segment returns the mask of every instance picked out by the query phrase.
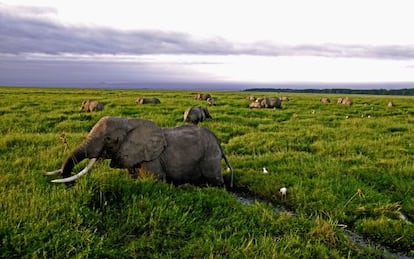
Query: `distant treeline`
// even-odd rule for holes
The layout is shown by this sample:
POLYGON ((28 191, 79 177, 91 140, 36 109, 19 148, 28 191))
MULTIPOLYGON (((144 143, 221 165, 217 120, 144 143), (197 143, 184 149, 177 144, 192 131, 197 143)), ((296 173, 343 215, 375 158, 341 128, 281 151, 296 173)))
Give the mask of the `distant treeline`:
POLYGON ((414 95, 414 88, 394 89, 347 89, 343 88, 325 89, 300 89, 278 88, 249 88, 242 91, 263 92, 280 92, 303 93, 314 93, 337 94, 356 94, 379 95, 397 95, 410 96, 414 95))

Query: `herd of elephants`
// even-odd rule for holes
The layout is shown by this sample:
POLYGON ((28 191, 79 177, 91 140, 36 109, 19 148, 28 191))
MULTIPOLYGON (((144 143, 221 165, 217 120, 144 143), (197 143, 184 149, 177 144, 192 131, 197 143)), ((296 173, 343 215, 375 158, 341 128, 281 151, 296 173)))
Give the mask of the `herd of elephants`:
MULTIPOLYGON (((97 122, 80 145, 76 147, 66 159, 60 169, 46 173, 46 175, 61 175, 62 178, 51 180, 55 183, 71 183, 90 170, 93 164, 100 159, 111 159, 110 167, 127 169, 133 178, 142 174, 151 175, 158 179, 176 184, 191 183, 189 184, 233 187, 234 172, 215 134, 207 128, 197 126, 198 123, 212 117, 206 107, 201 105, 188 108, 184 113, 184 120, 189 124, 170 128, 163 128, 148 120, 142 119, 105 116, 97 122), (89 164, 78 173, 72 176, 72 169, 84 159, 90 159, 89 164), (225 184, 221 169, 221 159, 224 159, 230 174, 230 180, 225 184)), ((260 97, 248 96, 247 99, 250 103, 249 108, 271 108, 276 109, 281 108, 282 101, 289 101, 288 97, 260 97)), ((103 103, 93 100, 84 100, 81 109, 88 112, 101 111, 104 107, 103 103)), ((210 93, 198 93, 194 99, 206 101, 208 105, 216 105, 217 98, 212 97, 210 93)), ((135 99, 137 104, 161 104, 160 100, 155 97, 135 99)), ((338 99, 337 104, 352 105, 352 100, 346 97, 338 99)), ((330 103, 330 98, 324 97, 319 100, 323 103, 330 103)))

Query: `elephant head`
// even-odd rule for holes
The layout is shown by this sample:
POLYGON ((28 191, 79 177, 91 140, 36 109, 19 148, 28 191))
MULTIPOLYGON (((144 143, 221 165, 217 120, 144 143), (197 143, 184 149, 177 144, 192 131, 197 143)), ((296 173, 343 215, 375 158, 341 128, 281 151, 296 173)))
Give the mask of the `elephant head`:
POLYGON ((98 158, 107 159, 111 159, 111 167, 118 168, 133 168, 143 162, 152 160, 159 156, 166 146, 166 141, 162 132, 161 128, 151 121, 140 119, 131 119, 107 116, 100 119, 91 130, 84 140, 70 155, 63 164, 61 169, 46 173, 48 175, 62 174, 64 178, 51 181, 54 182, 67 182, 75 180, 81 175, 87 172, 93 164, 98 158), (87 158, 91 160, 86 168, 76 175, 70 177, 72 170, 76 164, 87 158))
POLYGON ((200 122, 204 121, 206 119, 212 119, 212 117, 209 112, 207 108, 202 106, 193 106, 189 108, 184 112, 184 121, 192 123, 196 125, 197 124, 200 122))
POLYGON ((254 108, 259 108, 257 109, 261 108, 261 103, 256 101, 252 102, 251 102, 249 106, 249 108, 253 109, 254 108))
POLYGON ((322 97, 321 99, 320 97, 320 102, 325 103, 325 104, 330 103, 330 99, 327 97, 322 97))

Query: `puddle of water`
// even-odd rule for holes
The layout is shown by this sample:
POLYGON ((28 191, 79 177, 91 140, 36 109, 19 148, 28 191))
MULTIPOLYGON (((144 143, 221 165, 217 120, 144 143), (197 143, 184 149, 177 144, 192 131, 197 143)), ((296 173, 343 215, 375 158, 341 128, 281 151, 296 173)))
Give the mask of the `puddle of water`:
MULTIPOLYGON (((345 229, 344 231, 353 242, 358 245, 366 248, 370 247, 374 247, 383 251, 384 252, 384 256, 388 257, 392 257, 400 259, 414 259, 411 257, 402 252, 398 251, 394 252, 391 252, 392 249, 389 249, 372 241, 367 239, 360 235, 350 230, 345 229)), ((234 193, 236 196, 239 202, 245 205, 250 205, 256 202, 260 202, 271 203, 260 199, 256 198, 240 193, 234 193)), ((276 213, 288 212, 289 213, 294 214, 294 212, 288 209, 282 205, 276 205, 272 204, 273 208, 276 213)), ((412 223, 399 211, 400 218, 410 224, 412 223)))

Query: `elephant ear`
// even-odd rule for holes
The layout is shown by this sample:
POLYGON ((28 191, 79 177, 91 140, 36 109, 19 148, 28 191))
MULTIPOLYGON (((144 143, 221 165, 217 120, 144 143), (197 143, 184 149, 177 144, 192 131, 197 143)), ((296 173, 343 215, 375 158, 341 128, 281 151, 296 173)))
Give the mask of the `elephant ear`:
POLYGON ((159 156, 163 151, 166 145, 166 141, 162 130, 159 126, 152 122, 147 120, 139 119, 129 119, 128 122, 128 130, 127 135, 125 139, 120 148, 118 156, 119 157, 124 168, 131 168, 144 161, 149 161, 153 160, 159 156))

